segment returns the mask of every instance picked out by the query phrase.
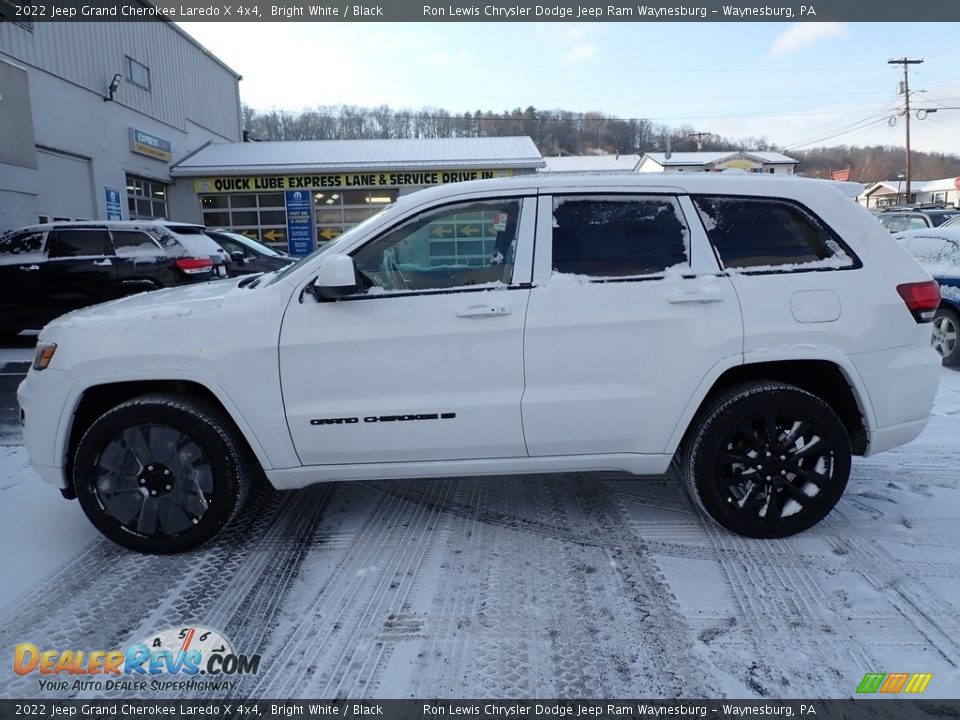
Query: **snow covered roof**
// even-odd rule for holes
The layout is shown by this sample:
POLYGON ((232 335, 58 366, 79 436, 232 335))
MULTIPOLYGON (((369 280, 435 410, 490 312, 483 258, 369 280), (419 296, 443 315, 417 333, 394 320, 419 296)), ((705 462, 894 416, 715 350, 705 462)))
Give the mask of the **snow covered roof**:
MULTIPOLYGON (((951 191, 956 189, 955 181, 955 177, 924 181, 920 180, 911 180, 911 193, 942 191, 947 190, 951 191)), ((878 190, 883 189, 893 193, 903 192, 905 185, 905 180, 893 180, 879 181, 872 184, 863 192, 863 195, 870 195, 878 190)))
POLYGON ((543 166, 543 158, 530 137, 514 137, 435 139, 293 141, 283 141, 209 144, 172 166, 170 172, 173 177, 183 177, 222 174, 301 172, 327 172, 336 170, 444 167, 469 168, 539 168, 543 166))
POLYGON ((777 152, 755 151, 713 151, 709 152, 673 152, 668 159, 665 153, 647 153, 643 156, 663 166, 682 165, 704 165, 716 163, 735 156, 742 156, 755 159, 767 164, 798 164, 797 160, 777 152))
POLYGON ((539 172, 580 172, 611 171, 632 172, 639 162, 641 156, 634 154, 628 155, 598 155, 578 156, 544 157, 545 167, 541 168, 539 172))

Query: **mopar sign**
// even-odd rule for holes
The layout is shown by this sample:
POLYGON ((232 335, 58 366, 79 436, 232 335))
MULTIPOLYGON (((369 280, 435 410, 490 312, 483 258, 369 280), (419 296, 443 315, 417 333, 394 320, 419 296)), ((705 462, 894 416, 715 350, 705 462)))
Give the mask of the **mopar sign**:
POLYGON ((306 256, 314 250, 313 203, 313 194, 308 191, 289 191, 285 192, 286 207, 288 250, 290 254, 299 257, 306 256))
POLYGON ((172 158, 172 148, 170 143, 166 140, 137 129, 130 126, 130 131, 131 151, 157 159, 169 162, 172 158))

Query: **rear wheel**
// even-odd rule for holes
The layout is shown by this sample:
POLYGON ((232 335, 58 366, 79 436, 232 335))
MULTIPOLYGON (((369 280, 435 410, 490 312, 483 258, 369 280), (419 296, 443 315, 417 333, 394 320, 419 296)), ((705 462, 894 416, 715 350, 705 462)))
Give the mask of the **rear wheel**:
POLYGON ((941 306, 937 309, 932 322, 932 345, 942 357, 945 365, 955 365, 960 364, 960 344, 958 334, 960 330, 960 317, 956 312, 949 308, 941 306))
POLYGON ((844 491, 849 475, 852 456, 848 434, 842 422, 829 406, 817 397, 793 386, 772 382, 737 386, 717 397, 701 414, 686 446, 681 465, 691 495, 697 504, 718 524, 740 535, 759 538, 778 538, 798 533, 815 525, 833 509, 844 491))
POLYGON ((107 412, 91 425, 78 445, 73 466, 73 483, 82 508, 94 525, 111 540, 131 549, 147 553, 171 553, 194 549, 216 535, 239 511, 249 490, 250 476, 242 455, 242 444, 230 422, 216 407, 191 397, 169 394, 154 394, 128 400, 107 412))

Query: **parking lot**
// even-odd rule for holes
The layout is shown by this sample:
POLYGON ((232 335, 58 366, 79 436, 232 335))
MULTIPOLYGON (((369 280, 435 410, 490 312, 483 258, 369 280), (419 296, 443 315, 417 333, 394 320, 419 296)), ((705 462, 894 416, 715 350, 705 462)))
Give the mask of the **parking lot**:
MULTIPOLYGON (((234 692, 253 697, 512 697, 607 696, 849 697, 866 672, 931 672, 934 676, 925 696, 955 697, 960 668, 960 493, 956 481, 960 459, 960 373, 945 369, 932 423, 917 442, 884 455, 857 460, 847 492, 837 509, 812 531, 783 541, 757 541, 736 537, 703 520, 674 480, 577 475, 319 485, 296 493, 257 492, 237 523, 208 547, 192 554, 164 557, 136 555, 99 537, 74 503, 64 501, 25 465, 13 392, 30 354, 30 337, 0 351, 0 408, 4 446, 0 448, 0 531, 5 583, 0 589, 0 646, 6 654, 19 641, 59 650, 116 648, 167 628, 189 624, 220 630, 238 652, 262 654, 260 673, 238 678, 234 692)), ((35 678, 0 677, 1 697, 43 697, 35 678)))

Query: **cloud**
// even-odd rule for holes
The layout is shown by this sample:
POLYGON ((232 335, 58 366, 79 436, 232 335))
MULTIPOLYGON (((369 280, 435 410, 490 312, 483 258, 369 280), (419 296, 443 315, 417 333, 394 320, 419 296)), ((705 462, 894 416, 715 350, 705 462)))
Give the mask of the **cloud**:
POLYGON ((571 48, 561 56, 565 62, 573 64, 587 61, 595 57, 598 52, 598 46, 589 43, 576 45, 571 48))
POLYGON ((811 46, 823 40, 830 38, 846 38, 849 34, 847 29, 842 23, 834 22, 806 22, 794 24, 774 41, 768 54, 772 57, 786 55, 811 46))

